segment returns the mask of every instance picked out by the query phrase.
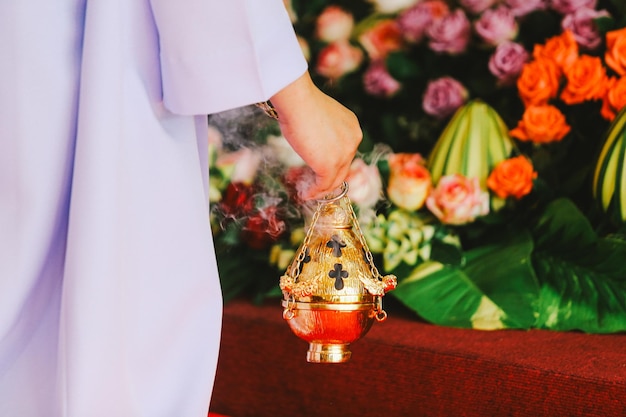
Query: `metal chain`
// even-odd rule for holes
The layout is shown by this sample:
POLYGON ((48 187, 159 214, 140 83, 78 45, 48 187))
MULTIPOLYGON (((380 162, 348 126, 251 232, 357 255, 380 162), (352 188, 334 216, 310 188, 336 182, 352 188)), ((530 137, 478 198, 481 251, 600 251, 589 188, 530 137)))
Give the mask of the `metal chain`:
POLYGON ((363 233, 361 229, 355 213, 351 203, 348 198, 347 204, 349 208, 350 215, 352 216, 354 228, 356 229, 359 240, 363 247, 365 252, 365 256, 367 261, 370 266, 370 270, 373 277, 377 279, 382 280, 382 276, 378 270, 374 263, 373 256, 368 246, 363 233))
POLYGON ((295 281, 298 276, 299 276, 301 269, 300 267, 306 256, 309 243, 310 243, 313 231, 320 216, 321 208, 323 203, 320 201, 312 217, 311 223, 304 238, 301 249, 291 269, 292 277, 295 281))

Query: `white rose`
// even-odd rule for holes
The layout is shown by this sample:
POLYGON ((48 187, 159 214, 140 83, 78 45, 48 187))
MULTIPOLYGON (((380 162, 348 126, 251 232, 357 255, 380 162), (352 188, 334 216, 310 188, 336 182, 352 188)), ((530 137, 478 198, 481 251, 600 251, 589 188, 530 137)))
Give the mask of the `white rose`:
POLYGON ((383 13, 395 13, 407 8, 417 3, 422 0, 369 0, 369 2, 375 5, 376 11, 383 13))

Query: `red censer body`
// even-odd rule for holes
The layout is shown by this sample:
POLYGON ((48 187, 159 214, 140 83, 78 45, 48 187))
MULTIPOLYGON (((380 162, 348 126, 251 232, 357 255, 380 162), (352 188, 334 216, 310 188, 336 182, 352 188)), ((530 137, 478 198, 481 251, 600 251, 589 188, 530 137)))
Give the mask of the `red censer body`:
POLYGON ((283 293, 283 315, 294 334, 309 343, 306 361, 314 363, 339 363, 348 361, 351 355, 349 345, 364 336, 370 329, 374 321, 383 322, 388 315, 382 308, 382 296, 397 286, 397 278, 393 275, 381 276, 375 265, 347 194, 348 185, 344 182, 338 195, 319 200, 303 242, 285 273, 280 280, 280 286, 283 293))

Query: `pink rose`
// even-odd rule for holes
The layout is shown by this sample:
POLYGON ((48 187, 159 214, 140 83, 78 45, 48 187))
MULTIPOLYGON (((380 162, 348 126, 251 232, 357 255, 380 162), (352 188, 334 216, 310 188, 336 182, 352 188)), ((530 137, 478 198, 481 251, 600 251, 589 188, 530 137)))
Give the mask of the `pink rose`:
POLYGON ((354 25, 354 19, 352 14, 338 6, 332 5, 327 7, 326 7, 318 17, 316 23, 316 37, 325 42, 331 43, 337 41, 349 39, 354 25))
POLYGON ((355 158, 351 165, 347 180, 349 186, 348 195, 351 201, 361 207, 371 208, 382 198, 382 180, 378 168, 374 165, 368 165, 362 158, 355 158))
POLYGON ((582 49, 593 50, 597 48, 602 42, 602 37, 594 20, 603 17, 609 17, 609 13, 605 10, 597 11, 593 9, 581 8, 565 16, 562 21, 562 27, 564 31, 569 30, 573 35, 577 43, 582 49))
POLYGON ((480 188, 478 178, 469 179, 459 174, 454 174, 441 177, 437 186, 428 197, 426 201, 426 206, 442 223, 447 224, 459 225, 468 223, 473 221, 478 217, 488 214, 489 210, 489 194, 480 188))
POLYGON ((383 62, 381 61, 373 61, 366 71, 363 77, 365 91, 373 96, 384 97, 391 97, 401 88, 401 84, 389 74, 383 62))
POLYGON ((459 107, 465 103, 468 97, 468 90, 459 82, 451 77, 444 76, 438 79, 430 81, 427 86, 423 99, 422 107, 426 113, 440 119, 448 116, 455 112, 459 107))
POLYGON ((494 9, 486 10, 474 24, 475 30, 482 39, 489 45, 496 46, 505 41, 510 40, 516 37, 518 32, 518 27, 516 19, 511 10, 506 7, 501 6, 494 9))
POLYGON ((510 9, 514 16, 520 17, 530 13, 537 10, 543 10, 547 8, 549 0, 505 0, 504 4, 510 9))
POLYGON ((440 0, 433 0, 429 1, 423 1, 404 11, 400 14, 397 20, 399 28, 406 40, 416 43, 420 42, 424 36, 425 32, 432 22, 441 18, 450 12, 447 4, 440 0))
POLYGON ((317 73, 330 79, 337 79, 344 75, 357 69, 363 60, 363 54, 361 50, 346 41, 338 41, 330 44, 321 50, 318 56, 317 65, 315 69, 317 73))
POLYGON ((498 0, 460 0, 460 4, 464 9, 473 14, 479 14, 494 5, 498 0))
POLYGON ((389 155, 388 159, 390 170, 390 175, 387 190, 387 194, 391 202, 403 209, 412 211, 420 209, 423 205, 431 189, 431 177, 430 173, 426 167, 424 159, 420 154, 397 153, 389 155))
POLYGON ((376 23, 376 24, 367 30, 359 37, 359 41, 369 56, 372 60, 383 59, 391 52, 399 50, 402 45, 402 35, 396 21, 390 19, 386 19, 376 23))
POLYGON ((552 9, 564 15, 575 12, 576 10, 584 8, 591 9, 595 9, 598 0, 550 0, 550 5, 552 9))
POLYGON ((505 41, 498 45, 489 60, 488 67, 490 71, 499 81, 499 85, 509 85, 515 83, 524 65, 529 60, 529 54, 521 44, 509 41, 505 41))
POLYGON ((459 54, 465 51, 469 42, 471 34, 471 25, 469 20, 462 9, 458 9, 437 20, 433 21, 431 25, 427 28, 426 33, 429 39, 429 47, 436 52, 447 53, 452 55, 459 54))

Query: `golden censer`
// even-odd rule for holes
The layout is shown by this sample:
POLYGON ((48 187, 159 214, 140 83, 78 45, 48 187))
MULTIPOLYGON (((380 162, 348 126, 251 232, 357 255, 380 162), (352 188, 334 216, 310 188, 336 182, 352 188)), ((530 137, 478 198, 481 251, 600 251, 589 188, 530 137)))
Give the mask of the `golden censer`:
POLYGON ((385 293, 395 288, 398 281, 394 275, 381 276, 373 262, 373 258, 361 230, 347 194, 349 185, 344 182, 339 195, 319 200, 303 242, 285 273, 280 280, 280 287, 283 293, 283 316, 296 336, 310 343, 306 361, 316 363, 339 363, 348 361, 351 355, 349 344, 359 339, 368 332, 374 321, 383 322, 388 315, 382 308, 382 298, 385 293))

